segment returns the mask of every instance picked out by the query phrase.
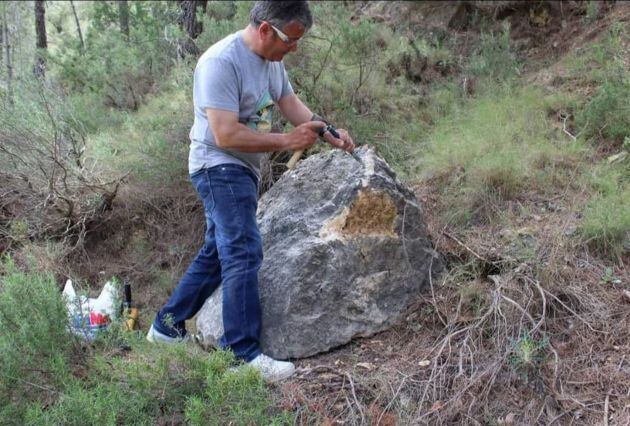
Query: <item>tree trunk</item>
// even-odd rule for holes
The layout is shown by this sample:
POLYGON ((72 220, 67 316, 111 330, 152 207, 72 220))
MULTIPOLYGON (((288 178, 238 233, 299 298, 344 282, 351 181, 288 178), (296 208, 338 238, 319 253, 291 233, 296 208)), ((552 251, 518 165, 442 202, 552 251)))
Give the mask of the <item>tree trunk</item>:
POLYGON ((80 42, 81 49, 80 52, 82 54, 84 53, 85 49, 84 39, 83 38, 79 20, 78 15, 75 8, 74 3, 72 0, 70 0, 70 3, 71 7, 74 17, 80 42))
POLYGON ((129 40, 129 8, 127 0, 119 0, 118 3, 119 20, 120 30, 127 40, 129 40))
POLYGON ((35 20, 36 46, 37 50, 34 71, 35 76, 42 78, 45 76, 45 63, 44 52, 47 47, 47 41, 45 23, 45 9, 44 0, 35 0, 34 6, 35 8, 35 20))
POLYGON ((4 58, 7 71, 7 78, 6 82, 7 90, 7 98, 10 105, 14 104, 13 103, 13 94, 12 87, 13 71, 11 54, 11 50, 10 37, 8 23, 7 18, 6 9, 4 9, 2 15, 3 20, 2 23, 4 47, 4 58))
POLYGON ((200 8, 205 12, 207 5, 207 0, 180 0, 179 2, 181 9, 180 24, 192 40, 195 40, 202 31, 203 27, 201 22, 197 22, 196 17, 197 10, 200 8))
POLYGON ((193 55, 197 55, 201 52, 194 42, 197 37, 203 30, 203 26, 201 22, 197 22, 196 17, 197 10, 200 8, 205 12, 207 5, 207 0, 179 0, 181 11, 178 21, 183 30, 185 31, 188 36, 187 40, 180 44, 182 56, 189 54, 193 55))
POLYGON ((3 21, 1 22, 0 23, 0 70, 3 65, 4 59, 4 43, 5 45, 4 38, 4 21, 3 21))

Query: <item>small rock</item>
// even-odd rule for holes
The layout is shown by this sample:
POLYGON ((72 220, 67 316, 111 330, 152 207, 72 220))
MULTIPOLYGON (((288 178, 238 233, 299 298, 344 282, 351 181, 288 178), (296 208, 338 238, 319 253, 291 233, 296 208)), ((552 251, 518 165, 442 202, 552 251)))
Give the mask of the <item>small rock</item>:
POLYGON ((515 424, 515 419, 516 417, 514 413, 509 413, 504 417, 506 418, 499 418, 497 422, 500 425, 510 426, 515 424))
POLYGON ((504 239, 509 240, 513 238, 514 236, 514 231, 513 231, 509 229, 504 229, 499 232, 499 236, 504 239))
POLYGON ((627 157, 628 153, 625 151, 623 151, 619 153, 608 157, 607 160, 609 164, 616 163, 614 162, 619 162, 623 160, 627 157))
POLYGON ((356 364, 357 366, 365 369, 369 371, 373 370, 375 367, 375 365, 371 363, 365 362, 361 362, 356 364))
POLYGON ((430 410, 431 411, 436 411, 442 409, 444 405, 442 401, 439 400, 434 402, 430 410))
POLYGON ((574 225, 568 225, 564 232, 565 236, 570 236, 575 234, 577 229, 578 228, 574 225))

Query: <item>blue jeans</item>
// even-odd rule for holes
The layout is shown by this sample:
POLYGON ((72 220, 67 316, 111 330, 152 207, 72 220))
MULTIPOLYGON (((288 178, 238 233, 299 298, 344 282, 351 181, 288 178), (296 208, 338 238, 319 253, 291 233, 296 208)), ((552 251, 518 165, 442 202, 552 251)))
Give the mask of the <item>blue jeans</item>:
POLYGON ((234 164, 224 164, 207 169, 203 169, 191 175, 192 183, 204 205, 207 229, 204 244, 182 278, 165 306, 159 311, 153 324, 156 330, 171 337, 185 336, 185 320, 192 318, 201 308, 206 300, 222 282, 222 303, 224 334, 220 340, 220 347, 230 349, 237 357, 248 362, 260 354, 259 340, 261 325, 261 312, 258 283, 258 272, 263 258, 262 241, 256 221, 257 197, 257 176, 248 168, 234 164))

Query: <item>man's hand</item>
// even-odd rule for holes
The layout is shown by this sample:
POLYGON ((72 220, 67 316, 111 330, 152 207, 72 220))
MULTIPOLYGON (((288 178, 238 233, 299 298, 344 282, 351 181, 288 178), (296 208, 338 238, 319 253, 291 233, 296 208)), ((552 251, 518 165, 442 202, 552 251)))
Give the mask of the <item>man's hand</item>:
POLYGON ((302 151, 311 147, 317 140, 319 136, 318 133, 321 128, 326 126, 326 123, 319 121, 310 121, 302 124, 293 129, 292 131, 284 135, 286 145, 285 149, 295 151, 302 151))
POLYGON ((344 129, 336 129, 337 133, 339 134, 339 138, 336 138, 330 131, 326 131, 323 136, 325 140, 333 146, 348 152, 352 152, 355 147, 354 143, 348 132, 344 129))

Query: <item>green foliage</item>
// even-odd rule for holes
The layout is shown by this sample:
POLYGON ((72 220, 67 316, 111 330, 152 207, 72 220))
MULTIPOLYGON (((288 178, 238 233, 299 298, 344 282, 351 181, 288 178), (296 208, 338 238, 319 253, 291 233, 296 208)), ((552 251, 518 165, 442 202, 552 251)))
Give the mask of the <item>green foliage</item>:
POLYGON ((418 53, 422 56, 427 57, 427 66, 435 66, 446 67, 454 61, 454 56, 450 49, 444 45, 444 43, 438 40, 431 42, 423 38, 417 42, 411 41, 418 53))
POLYGON ((403 50, 411 51, 410 46, 394 36, 390 29, 369 20, 351 21, 351 9, 340 2, 321 3, 313 2, 311 6, 316 24, 300 44, 298 54, 289 56, 285 59, 294 89, 309 107, 340 127, 347 128, 359 144, 375 145, 391 164, 402 167, 410 152, 407 140, 402 144, 402 129, 409 124, 401 115, 411 116, 418 104, 419 91, 407 82, 401 81, 393 85, 387 82, 387 76, 379 70, 385 69, 388 62, 398 60, 403 50), (329 16, 336 16, 332 21, 329 16))
POLYGON ((269 400, 260 374, 251 367, 244 367, 237 372, 228 371, 224 359, 214 359, 209 362, 216 368, 209 369, 206 378, 206 392, 204 397, 194 397, 189 399, 186 404, 186 416, 191 425, 224 424, 248 425, 253 424, 267 425, 276 424, 290 424, 289 418, 285 416, 273 416, 268 413, 269 400))
POLYGON ((584 73, 592 76, 598 87, 591 99, 586 102, 576 115, 576 123, 581 133, 585 138, 598 139, 607 139, 619 142, 626 136, 630 135, 630 75, 626 67, 625 45, 628 41, 629 34, 625 26, 618 21, 610 29, 602 41, 594 45, 589 53, 584 55, 578 63, 575 72, 584 73))
POLYGON ((622 279, 614 274, 613 270, 614 269, 610 267, 606 267, 604 273, 601 278, 600 283, 604 284, 613 285, 620 284, 622 283, 622 279))
POLYGON ((509 24, 505 23, 502 33, 497 34, 487 33, 482 34, 478 45, 470 59, 466 67, 469 72, 476 76, 488 78, 492 81, 508 81, 520 74, 520 65, 515 55, 510 46, 510 29, 509 24))
POLYGON ((55 405, 44 410, 36 406, 31 409, 28 420, 36 424, 67 424, 71 425, 96 424, 153 424, 161 418, 172 419, 181 414, 181 409, 187 397, 203 391, 203 382, 204 360, 200 353, 187 351, 186 348, 161 348, 154 350, 135 342, 134 349, 143 350, 145 355, 113 358, 103 354, 97 355, 90 364, 89 377, 86 382, 76 381, 71 384, 60 397, 55 405))
POLYGON ((178 183, 187 178, 187 165, 189 120, 182 120, 182 111, 189 111, 188 90, 184 90, 182 83, 182 88, 176 87, 154 97, 133 116, 127 116, 122 126, 118 128, 107 129, 92 136, 89 141, 87 153, 92 160, 99 164, 104 173, 113 176, 128 174, 135 184, 156 191, 165 189, 165 183, 178 183))
POLYGON ((433 122, 437 121, 442 118, 451 114, 461 98, 462 94, 458 85, 451 82, 435 87, 431 93, 427 108, 433 122))
POLYGON ((509 364, 518 372, 527 378, 531 375, 538 373, 540 366, 546 357, 545 351, 549 344, 547 336, 540 339, 536 339, 527 333, 523 333, 518 339, 512 341, 512 350, 508 360, 509 364))
POLYGON ((10 260, 4 260, 2 267, 4 271, 0 280, 0 366, 0 418, 8 418, 9 413, 15 414, 21 410, 30 402, 42 397, 54 395, 71 377, 69 361, 74 352, 73 338, 69 333, 65 304, 52 276, 48 274, 25 274, 16 269, 10 260))
POLYGON ((586 138, 597 137, 611 139, 619 141, 630 134, 630 77, 621 60, 610 69, 610 73, 591 99, 577 116, 577 124, 582 130, 586 138))
POLYGON ((584 18, 586 22, 590 24, 591 23, 595 21, 598 17, 599 16, 600 8, 599 1, 589 0, 586 7, 586 13, 584 18))
POLYGON ((65 302, 52 276, 35 273, 23 273, 8 260, 3 263, 0 285, 0 379, 0 415, 16 424, 67 425, 95 425, 181 423, 185 418, 192 424, 207 424, 215 420, 217 424, 289 424, 288 417, 270 410, 272 403, 260 375, 251 368, 229 370, 236 360, 229 352, 215 351, 209 354, 195 347, 183 345, 173 347, 146 343, 143 335, 120 332, 120 322, 112 322, 110 332, 103 335, 88 352, 82 351, 77 338, 69 332, 65 302), (129 352, 120 352, 123 347, 129 352))
POLYGON ((596 168, 588 178, 590 181, 595 193, 584 209, 582 222, 579 228, 580 233, 585 242, 599 251, 615 256, 620 256, 623 252, 628 250, 630 235, 630 189, 630 164, 626 158, 625 163, 615 165, 603 164, 596 168))
POLYGON ((28 237, 77 235, 82 232, 87 221, 99 215, 110 203, 117 190, 117 182, 104 182, 100 179, 99 170, 95 170, 85 161, 86 141, 86 130, 70 104, 65 101, 62 91, 54 85, 31 78, 24 78, 20 83, 13 103, 0 103, 0 147, 3 153, 0 157, 0 168, 3 173, 3 184, 7 198, 6 205, 13 203, 18 208, 0 211, 0 215, 13 211, 29 226, 13 229, 27 231, 28 237))
POLYGON ((499 204, 503 201, 516 199, 524 191, 535 189, 544 193, 551 185, 564 180, 571 164, 575 162, 581 149, 579 144, 566 145, 559 135, 550 132, 551 123, 545 112, 545 97, 536 89, 525 89, 519 90, 504 88, 460 104, 454 104, 450 113, 438 120, 426 141, 426 145, 416 157, 422 158, 416 164, 426 177, 437 178, 444 182, 442 195, 447 202, 448 221, 463 223, 475 218, 489 218, 494 204, 499 204))
POLYGON ((129 2, 129 39, 123 34, 118 26, 118 10, 115 2, 103 1, 94 4, 85 38, 85 51, 80 50, 77 38, 68 34, 61 38, 60 43, 49 57, 57 77, 68 90, 81 93, 95 101, 90 104, 101 110, 103 106, 126 110, 137 110, 147 95, 152 92, 168 73, 177 57, 177 43, 181 37, 181 31, 176 24, 177 5, 169 2, 129 2))
POLYGON ((230 372, 228 368, 235 362, 233 356, 227 352, 217 351, 208 354, 184 345, 174 347, 150 346, 140 340, 131 341, 131 349, 139 352, 125 357, 113 357, 102 354, 96 356, 90 364, 88 381, 75 380, 68 386, 54 405, 45 409, 40 405, 32 405, 25 418, 30 424, 54 425, 58 424, 77 425, 96 425, 176 423, 187 422, 193 424, 272 424, 284 418, 275 416, 269 409, 270 401, 259 374, 251 371, 230 372))
POLYGON ((249 15, 253 2, 249 1, 225 2, 227 1, 209 1, 206 14, 198 17, 202 23, 204 30, 195 41, 202 51, 215 43, 229 34, 237 31, 245 27, 249 21, 249 15))
POLYGON ((17 218, 10 221, 9 226, 9 237, 13 240, 18 242, 25 241, 28 237, 28 221, 23 218, 17 218))

